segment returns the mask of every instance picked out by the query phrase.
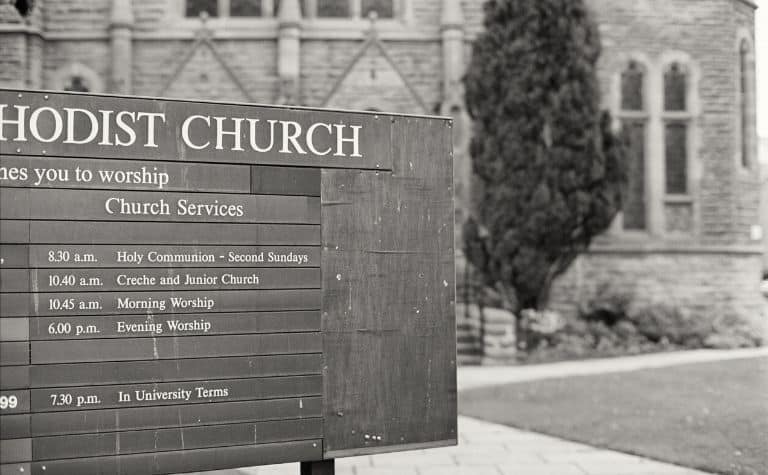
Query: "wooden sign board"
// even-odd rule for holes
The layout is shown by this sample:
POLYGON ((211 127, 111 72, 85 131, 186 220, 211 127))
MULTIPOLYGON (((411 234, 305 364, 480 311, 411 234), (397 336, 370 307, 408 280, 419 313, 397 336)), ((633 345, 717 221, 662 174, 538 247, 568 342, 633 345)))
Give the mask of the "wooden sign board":
POLYGON ((0 89, 0 474, 163 474, 292 462, 315 462, 342 457, 456 444, 456 384, 451 121, 439 118, 0 89))

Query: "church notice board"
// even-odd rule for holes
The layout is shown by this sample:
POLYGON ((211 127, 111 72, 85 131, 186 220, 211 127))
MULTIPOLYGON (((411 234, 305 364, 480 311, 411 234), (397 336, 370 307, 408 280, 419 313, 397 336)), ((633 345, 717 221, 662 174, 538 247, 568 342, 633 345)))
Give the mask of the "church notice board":
POLYGON ((449 120, 439 118, 0 89, 0 473, 5 474, 162 474, 324 459, 456 444, 456 411, 452 157, 449 120))

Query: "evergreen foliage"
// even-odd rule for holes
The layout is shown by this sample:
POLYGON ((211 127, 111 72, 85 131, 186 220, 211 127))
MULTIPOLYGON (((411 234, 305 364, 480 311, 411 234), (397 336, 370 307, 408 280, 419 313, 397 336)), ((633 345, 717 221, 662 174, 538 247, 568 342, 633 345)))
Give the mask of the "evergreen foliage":
POLYGON ((485 3, 485 30, 474 43, 472 57, 465 80, 467 106, 475 127, 471 148, 474 171, 482 183, 476 220, 469 220, 465 229, 466 256, 483 274, 488 284, 503 289, 513 310, 545 307, 553 280, 567 269, 579 254, 587 249, 593 237, 606 230, 621 207, 622 190, 626 182, 625 148, 622 141, 612 132, 610 115, 600 110, 600 93, 596 69, 601 47, 598 31, 583 0, 490 0, 485 3))

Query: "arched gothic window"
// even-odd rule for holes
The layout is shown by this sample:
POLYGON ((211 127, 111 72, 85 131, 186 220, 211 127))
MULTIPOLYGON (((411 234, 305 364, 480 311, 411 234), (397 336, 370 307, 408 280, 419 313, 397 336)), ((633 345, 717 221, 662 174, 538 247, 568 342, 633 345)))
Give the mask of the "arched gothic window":
POLYGON ((695 231, 697 224, 697 183, 694 179, 697 161, 694 151, 699 141, 699 132, 696 118, 700 108, 697 92, 700 75, 699 67, 684 51, 665 51, 656 59, 650 59, 641 52, 631 54, 631 60, 623 63, 613 76, 612 110, 616 119, 620 124, 627 148, 628 183, 623 196, 623 208, 613 230, 640 231, 661 235, 683 236, 695 231))
POLYGON ((646 151, 648 116, 645 100, 645 91, 646 69, 636 61, 632 60, 628 62, 620 77, 620 108, 618 115, 621 122, 624 139, 628 146, 628 180, 624 195, 623 214, 623 227, 627 230, 646 230, 646 151))
POLYGON ((641 66, 635 61, 630 61, 626 68, 622 73, 621 80, 621 109, 627 111, 636 111, 644 109, 644 91, 643 91, 645 72, 641 66))
POLYGON ((691 118, 687 96, 689 91, 689 74, 687 68, 679 62, 673 62, 665 68, 663 77, 664 97, 663 120, 664 125, 665 175, 666 194, 679 195, 688 193, 688 157, 689 153, 688 138, 691 118))
POLYGON ((70 77, 67 82, 63 89, 64 91, 73 92, 90 92, 91 90, 87 84, 87 80, 81 76, 77 75, 70 77))
POLYGON ((80 63, 71 63, 62 67, 53 73, 48 85, 51 89, 74 92, 88 92, 99 93, 104 91, 103 81, 97 72, 80 63))
POLYGON ((687 73, 685 68, 679 62, 674 62, 667 67, 664 73, 664 111, 685 111, 687 108, 686 102, 687 86, 687 73))

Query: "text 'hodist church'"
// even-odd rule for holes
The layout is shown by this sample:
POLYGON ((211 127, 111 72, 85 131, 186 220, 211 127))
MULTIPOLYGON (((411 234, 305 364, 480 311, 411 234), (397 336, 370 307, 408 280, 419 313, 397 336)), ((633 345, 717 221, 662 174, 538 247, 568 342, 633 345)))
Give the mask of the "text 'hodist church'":
MULTIPOLYGON (((0 87, 79 91, 208 100, 283 104, 453 116, 457 223, 461 223, 474 206, 468 145, 471 126, 464 110, 461 80, 471 52, 471 43, 482 28, 482 0, 35 0, 0 0, 0 87)), ((596 241, 589 255, 582 257, 556 285, 553 306, 566 313, 607 283, 633 290, 638 298, 658 299, 697 311, 760 314, 763 304, 759 290, 762 256, 759 202, 760 189, 755 120, 754 0, 588 0, 600 27, 603 45, 600 72, 604 105, 631 136, 630 180, 624 209, 609 232, 596 241)), ((326 123, 312 131, 312 135, 332 137, 321 150, 304 133, 299 141, 273 143, 295 154, 299 148, 351 154, 355 130, 340 130, 326 123)), ((459 314, 459 352, 470 352, 474 345, 472 315, 459 314)), ((203 116, 191 119, 196 127, 217 127, 216 119, 203 116)), ((66 117, 62 115, 62 140, 66 140, 66 117)), ((214 149, 218 144, 190 142, 214 149)), ((242 127, 267 125, 243 122, 242 127)), ((126 124, 139 118, 122 117, 126 124)), ((242 144, 243 148, 267 144, 242 144)))

